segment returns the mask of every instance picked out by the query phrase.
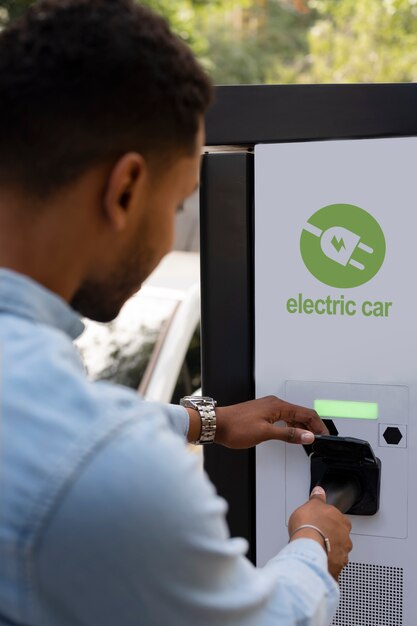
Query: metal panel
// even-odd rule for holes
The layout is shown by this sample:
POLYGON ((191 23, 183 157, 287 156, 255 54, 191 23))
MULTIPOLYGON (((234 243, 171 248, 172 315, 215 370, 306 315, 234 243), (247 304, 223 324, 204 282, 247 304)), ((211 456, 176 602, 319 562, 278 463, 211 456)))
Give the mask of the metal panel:
POLYGON ((276 85, 254 86, 226 86, 217 88, 216 102, 207 115, 207 146, 232 145, 243 145, 252 146, 258 143, 274 143, 283 141, 310 140, 345 138, 364 138, 417 135, 417 84, 379 84, 357 85, 276 85))
POLYGON ((404 587, 404 568, 351 562, 343 571, 340 578, 340 586, 341 596, 339 608, 331 626, 404 626, 403 615, 404 587))
MULTIPOLYGON (((252 248, 253 196, 253 155, 245 152, 206 155, 203 162, 201 197, 202 316, 202 361, 203 393, 214 397, 220 405, 228 405, 254 398, 253 357, 253 252, 252 248)), ((205 447, 205 467, 219 494, 225 498, 229 505, 228 521, 232 536, 246 537, 250 544, 249 557, 255 562, 255 463, 254 450, 234 451, 215 445, 205 447)))

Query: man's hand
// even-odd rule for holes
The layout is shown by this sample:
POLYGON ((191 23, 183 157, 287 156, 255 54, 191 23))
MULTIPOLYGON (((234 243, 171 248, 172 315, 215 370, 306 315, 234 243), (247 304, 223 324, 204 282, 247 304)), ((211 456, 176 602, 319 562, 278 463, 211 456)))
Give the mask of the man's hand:
POLYGON ((215 442, 230 448, 239 449, 250 448, 268 440, 279 440, 289 443, 303 444, 304 445, 313 443, 315 434, 328 434, 327 428, 314 410, 290 404, 272 395, 264 398, 226 407, 216 407, 217 428, 215 442), (276 426, 279 421, 285 422, 287 426, 276 426))
POLYGON ((324 490, 320 487, 316 487, 313 491, 309 501, 296 510, 290 518, 288 526, 288 531, 292 541, 302 538, 309 538, 318 542, 325 548, 324 541, 320 534, 315 529, 304 528, 293 534, 296 529, 306 524, 313 525, 320 529, 330 542, 331 550, 328 556, 328 562, 329 572, 337 582, 341 571, 348 563, 348 555, 352 548, 352 544, 350 537, 351 524, 348 518, 334 507, 326 504, 326 496, 324 490))

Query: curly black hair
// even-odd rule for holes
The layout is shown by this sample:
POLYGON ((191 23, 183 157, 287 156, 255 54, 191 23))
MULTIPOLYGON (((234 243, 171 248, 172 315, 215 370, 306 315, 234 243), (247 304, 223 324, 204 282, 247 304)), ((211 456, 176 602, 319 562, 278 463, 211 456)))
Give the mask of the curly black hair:
POLYGON ((38 196, 46 196, 74 181, 89 168, 101 162, 118 158, 131 149, 161 159, 177 153, 190 154, 195 148, 199 121, 211 102, 212 94, 211 82, 186 45, 172 33, 166 21, 149 9, 130 0, 41 0, 0 34, 0 184, 15 184, 38 196))

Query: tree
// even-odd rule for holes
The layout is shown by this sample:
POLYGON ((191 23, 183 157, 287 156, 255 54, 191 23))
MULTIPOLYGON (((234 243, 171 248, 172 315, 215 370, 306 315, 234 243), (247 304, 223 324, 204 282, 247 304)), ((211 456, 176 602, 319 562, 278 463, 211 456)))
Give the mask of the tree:
MULTIPOLYGON (((396 82, 417 80, 417 0, 136 0, 149 6, 166 17, 175 32, 190 45, 217 84, 315 82, 396 82)), ((34 0, 0 0, 0 25, 20 15, 34 0)))
POLYGON ((206 42, 204 37, 195 27, 196 14, 199 9, 208 8, 209 5, 218 3, 219 0, 135 0, 140 3, 148 6, 167 19, 174 31, 178 35, 189 45, 190 45, 196 54, 202 56, 206 51, 206 42))
MULTIPOLYGON (((294 59, 303 58, 307 54, 308 46, 307 36, 312 14, 306 4, 306 0, 174 0, 136 0, 151 7, 167 19, 176 33, 190 46, 217 83, 258 83, 276 81, 282 78, 284 67, 293 65, 294 59)), ((0 22, 4 24, 20 15, 35 0, 0 0, 0 22)))
POLYGON ((298 73, 297 82, 404 82, 417 80, 417 0, 332 0, 310 0, 309 6, 317 12, 318 19, 312 27, 309 36, 310 55, 304 69, 298 73))
POLYGON ((174 3, 169 0, 142 0, 147 4, 167 17, 177 33, 189 44, 213 77, 214 82, 218 84, 260 83, 280 80, 283 68, 306 55, 308 50, 308 30, 312 23, 313 14, 308 7, 305 0, 182 0, 174 3))
POLYGON ((250 0, 245 2, 229 0, 218 4, 217 8, 197 15, 196 24, 207 39, 207 63, 214 80, 217 84, 281 82, 287 64, 292 66, 298 58, 304 58, 308 51, 308 30, 312 23, 313 15, 301 1, 293 2, 286 0, 250 0))

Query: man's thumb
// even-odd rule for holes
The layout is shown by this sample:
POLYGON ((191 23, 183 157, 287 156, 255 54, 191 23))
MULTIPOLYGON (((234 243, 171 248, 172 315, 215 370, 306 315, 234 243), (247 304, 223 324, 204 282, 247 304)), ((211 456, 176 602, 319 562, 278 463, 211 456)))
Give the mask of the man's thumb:
POLYGON ((312 491, 310 497, 310 499, 317 498, 321 500, 325 503, 326 503, 326 494, 325 490, 321 487, 320 486, 316 486, 312 491))

